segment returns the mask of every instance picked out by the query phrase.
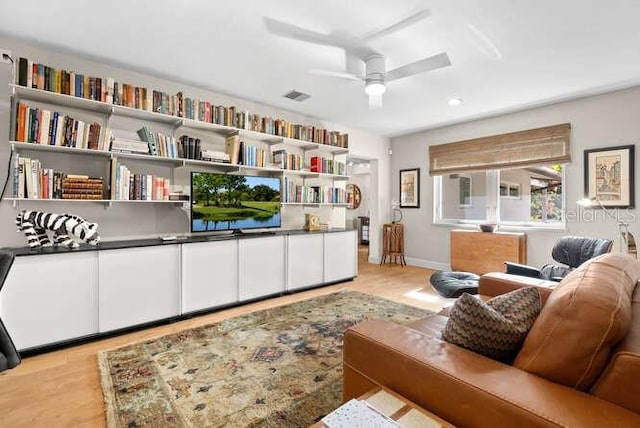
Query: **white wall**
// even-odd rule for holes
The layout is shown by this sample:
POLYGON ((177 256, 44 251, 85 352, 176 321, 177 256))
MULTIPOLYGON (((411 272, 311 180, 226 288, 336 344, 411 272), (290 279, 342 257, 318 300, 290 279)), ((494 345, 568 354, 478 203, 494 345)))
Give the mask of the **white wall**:
MULTIPOLYGON (((629 89, 560 103, 504 115, 421 132, 392 139, 391 188, 398 189, 398 170, 419 166, 421 170, 421 208, 416 210, 404 209, 405 237, 405 251, 408 263, 437 268, 447 267, 449 260, 449 235, 450 227, 433 225, 433 178, 428 175, 428 145, 439 144, 569 122, 572 126, 571 137, 571 163, 567 166, 565 187, 567 226, 565 231, 549 231, 533 230, 527 231, 528 263, 538 265, 552 261, 550 254, 553 244, 559 237, 567 234, 616 238, 618 229, 616 222, 609 218, 600 210, 585 210, 575 203, 583 197, 584 180, 583 157, 584 150, 610 146, 635 144, 640 137, 640 121, 637 116, 640 109, 640 86, 629 89)), ((620 211, 620 217, 632 220, 631 231, 638 236, 639 228, 635 221, 636 209, 620 211)), ((640 177, 636 174, 634 187, 638 188, 640 177)), ((638 165, 638 150, 636 150, 636 165, 638 165)), ((392 192, 392 198, 398 195, 392 192)))
MULTIPOLYGON (((0 47, 11 50, 15 59, 21 56, 60 69, 72 70, 85 74, 106 77, 171 93, 182 91, 185 95, 209 100, 217 104, 233 105, 242 110, 247 110, 266 116, 279 117, 295 123, 322 126, 329 129, 349 133, 350 153, 377 159, 376 174, 381 177, 376 178, 375 187, 380 196, 376 205, 377 225, 387 220, 379 216, 377 206, 388 201, 389 165, 388 149, 390 140, 367 132, 295 113, 295 101, 291 106, 291 112, 227 95, 160 78, 66 53, 54 51, 5 37, 0 37, 0 47)), ((162 234, 183 234, 189 232, 189 219, 186 213, 176 208, 151 204, 115 205, 106 209, 99 203, 52 203, 21 203, 20 209, 39 209, 54 212, 72 212, 99 223, 101 238, 108 240, 136 237, 158 236, 162 234)), ((0 134, 4 143, 0 142, 0 178, 3 184, 10 148, 7 143, 9 132, 9 92, 8 85, 12 78, 11 69, 8 65, 0 64, 0 134)), ((286 207, 283 216, 283 228, 300 228, 304 222, 304 212, 317 212, 323 221, 336 228, 345 224, 345 208, 325 208, 319 209, 286 207)), ((22 246, 26 244, 25 239, 15 231, 14 218, 17 212, 10 201, 3 201, 0 206, 0 246, 22 246)), ((68 162, 91 162, 91 157, 69 157, 68 162)), ((184 178, 187 173, 179 171, 175 176, 184 178)))

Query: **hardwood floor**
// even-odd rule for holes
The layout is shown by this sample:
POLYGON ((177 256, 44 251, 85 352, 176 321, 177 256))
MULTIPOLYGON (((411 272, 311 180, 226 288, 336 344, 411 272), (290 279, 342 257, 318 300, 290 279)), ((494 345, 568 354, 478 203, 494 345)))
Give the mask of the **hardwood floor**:
POLYGON ((101 427, 105 425, 102 394, 96 356, 99 351, 167 334, 258 310, 294 302, 344 289, 356 290, 438 312, 446 302, 452 301, 438 296, 427 281, 432 271, 410 266, 370 264, 366 262, 366 246, 359 250, 359 276, 353 281, 338 284, 254 303, 162 326, 52 352, 24 359, 21 365, 0 375, 0 427, 101 427))

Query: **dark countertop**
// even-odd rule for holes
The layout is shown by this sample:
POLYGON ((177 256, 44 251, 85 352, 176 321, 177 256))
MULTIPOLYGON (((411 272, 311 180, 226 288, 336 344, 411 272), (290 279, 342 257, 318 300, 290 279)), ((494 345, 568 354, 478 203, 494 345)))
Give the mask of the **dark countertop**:
POLYGON ((204 234, 176 235, 176 239, 165 240, 160 237, 156 238, 137 239, 127 240, 101 241, 97 246, 93 246, 86 244, 82 244, 77 248, 56 247, 38 248, 32 249, 28 247, 17 247, 3 248, 0 250, 11 252, 18 256, 24 256, 67 253, 131 248, 164 245, 172 245, 203 242, 260 238, 261 237, 332 233, 350 231, 356 229, 346 228, 336 228, 323 231, 316 231, 312 232, 301 229, 252 232, 248 232, 241 234, 204 234))

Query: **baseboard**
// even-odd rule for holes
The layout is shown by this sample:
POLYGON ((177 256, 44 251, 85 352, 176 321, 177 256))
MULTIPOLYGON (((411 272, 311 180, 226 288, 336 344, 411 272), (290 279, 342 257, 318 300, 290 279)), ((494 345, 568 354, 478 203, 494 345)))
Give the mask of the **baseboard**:
MULTIPOLYGON (((447 271, 451 270, 449 264, 420 259, 408 257, 405 257, 405 261, 407 265, 419 267, 436 270, 442 270, 447 271)), ((381 258, 379 257, 369 256, 368 262, 374 264, 380 264, 381 258)))
POLYGON ((405 260, 408 265, 425 268, 430 269, 447 271, 451 270, 450 265, 446 263, 437 262, 433 261, 414 258, 409 257, 405 257, 405 260))

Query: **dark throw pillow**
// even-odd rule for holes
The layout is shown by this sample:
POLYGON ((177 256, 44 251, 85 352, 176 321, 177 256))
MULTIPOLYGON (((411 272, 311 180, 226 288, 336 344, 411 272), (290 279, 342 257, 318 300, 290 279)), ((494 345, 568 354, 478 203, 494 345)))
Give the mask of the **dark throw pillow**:
POLYGON ((511 362, 520 349, 528 332, 533 325, 542 307, 540 293, 536 287, 526 287, 496 297, 486 302, 480 300, 468 294, 463 294, 455 303, 450 311, 449 318, 442 332, 444 340, 496 360, 507 362, 511 362))

